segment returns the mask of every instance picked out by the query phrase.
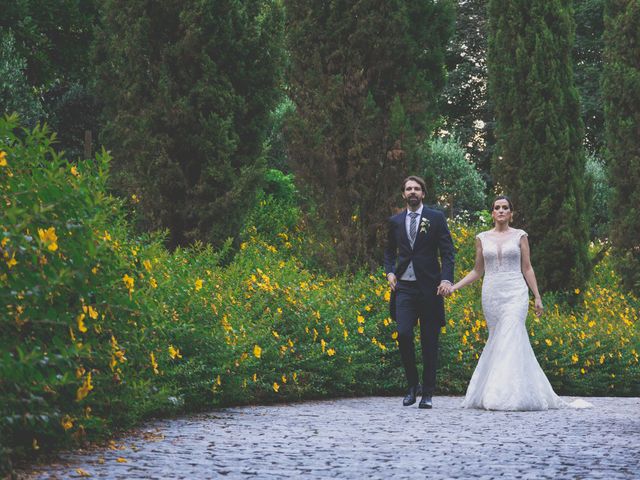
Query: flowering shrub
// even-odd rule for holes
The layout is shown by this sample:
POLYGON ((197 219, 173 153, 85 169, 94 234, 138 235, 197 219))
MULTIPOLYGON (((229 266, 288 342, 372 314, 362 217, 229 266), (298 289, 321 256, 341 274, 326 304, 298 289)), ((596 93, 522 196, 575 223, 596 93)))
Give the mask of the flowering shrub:
MULTIPOLYGON (((4 208, 0 225, 0 445, 3 470, 10 468, 7 460, 30 457, 42 451, 104 436, 150 416, 236 404, 347 395, 399 393, 405 386, 397 348, 396 332, 388 311, 389 292, 382 271, 329 277, 307 267, 299 254, 311 240, 301 228, 266 234, 261 230, 247 227, 241 247, 229 263, 227 250, 216 251, 201 245, 168 253, 159 237, 135 238, 124 220, 122 203, 105 193, 109 156, 103 152, 93 160, 71 165, 51 148, 51 135, 41 128, 17 134, 15 118, 0 119, 0 198, 4 208)), ((560 394, 638 395, 639 370, 638 299, 620 291, 618 279, 605 256, 585 292, 576 291, 575 308, 545 295, 547 313, 540 319, 531 318, 528 327, 537 358, 560 394)), ((478 282, 447 299, 448 322, 441 337, 439 393, 462 394, 485 342, 486 334, 478 282)), ((480 228, 456 220, 450 224, 457 251, 457 276, 463 275, 473 266, 474 236, 480 228)))

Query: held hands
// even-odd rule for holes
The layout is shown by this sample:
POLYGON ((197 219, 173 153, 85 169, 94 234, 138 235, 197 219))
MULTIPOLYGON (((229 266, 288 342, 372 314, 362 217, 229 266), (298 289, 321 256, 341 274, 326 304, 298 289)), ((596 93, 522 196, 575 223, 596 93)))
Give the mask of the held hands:
MULTIPOLYGON (((442 281, 437 289, 437 295, 441 295, 447 297, 451 295, 454 291, 453 286, 450 282, 446 281, 442 281)), ((395 291, 397 284, 397 278, 394 273, 388 273, 387 276, 388 283, 392 291, 395 291)))
POLYGON ((437 294, 446 297, 450 296, 453 292, 454 291, 453 286, 450 282, 446 281, 442 281, 438 287, 437 290, 437 294))

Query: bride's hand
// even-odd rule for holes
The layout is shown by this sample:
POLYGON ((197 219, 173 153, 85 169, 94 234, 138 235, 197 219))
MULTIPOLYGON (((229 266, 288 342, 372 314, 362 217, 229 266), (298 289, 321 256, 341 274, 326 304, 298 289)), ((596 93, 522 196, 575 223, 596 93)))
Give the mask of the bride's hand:
POLYGON ((544 308, 542 302, 540 298, 536 298, 534 302, 534 306, 535 314, 536 316, 540 317, 544 311, 544 308))

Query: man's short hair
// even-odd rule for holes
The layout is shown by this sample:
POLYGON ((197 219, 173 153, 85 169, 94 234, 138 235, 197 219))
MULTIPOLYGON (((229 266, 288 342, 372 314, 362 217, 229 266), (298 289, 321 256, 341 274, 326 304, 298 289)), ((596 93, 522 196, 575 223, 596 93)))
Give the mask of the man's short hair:
POLYGON ((411 175, 404 179, 403 183, 402 184, 401 190, 403 193, 407 182, 410 181, 414 181, 418 183, 421 187, 422 191, 426 194, 426 184, 424 180, 420 177, 413 175, 411 175))

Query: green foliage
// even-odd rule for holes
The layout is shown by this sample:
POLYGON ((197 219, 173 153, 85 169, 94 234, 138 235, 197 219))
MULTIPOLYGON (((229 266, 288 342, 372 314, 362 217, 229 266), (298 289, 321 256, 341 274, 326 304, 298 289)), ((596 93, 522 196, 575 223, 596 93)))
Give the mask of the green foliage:
POLYGON ((335 247, 337 264, 342 268, 351 266, 356 270, 361 264, 377 265, 383 221, 397 203, 402 179, 420 166, 417 151, 418 141, 433 134, 438 118, 438 94, 444 86, 444 50, 453 28, 453 2, 427 0, 416 2, 397 0, 382 3, 373 1, 321 2, 307 1, 286 1, 288 49, 290 53, 288 76, 290 98, 296 106, 287 119, 285 132, 289 147, 288 156, 301 191, 308 194, 318 208, 319 219, 313 219, 313 224, 325 229, 335 247))
MULTIPOLYGON (((51 147, 53 137, 42 127, 20 132, 13 117, 0 120, 0 147, 5 165, 0 168, 0 194, 4 204, 1 223, 0 302, 1 355, 0 360, 0 437, 10 456, 21 457, 30 454, 38 444, 45 452, 55 445, 64 446, 86 434, 106 433, 112 424, 122 424, 140 417, 134 408, 122 408, 135 399, 136 371, 123 373, 121 352, 134 362, 146 336, 142 323, 150 318, 144 307, 131 298, 122 279, 140 247, 126 240, 126 226, 121 219, 119 202, 105 194, 109 156, 103 152, 93 160, 71 165, 51 147), (104 393, 86 397, 94 387, 104 393), (74 425, 72 438, 69 425, 74 425)), ((157 243, 146 245, 150 249, 157 248, 157 243)))
POLYGON ((46 108, 48 112, 48 123, 57 134, 57 149, 64 150, 67 158, 74 159, 83 158, 85 149, 85 131, 92 131, 92 145, 96 143, 99 126, 99 118, 101 107, 98 97, 85 84, 74 82, 54 87, 47 92, 46 108))
POLYGON ((97 16, 98 3, 93 0, 61 0, 53 2, 49 0, 0 0, 0 29, 11 29, 15 35, 17 53, 19 57, 26 59, 26 72, 27 82, 31 87, 48 89, 56 84, 86 79, 89 72, 88 64, 94 24, 97 16))
MULTIPOLYGON (((11 55, 15 62, 22 62, 20 69, 20 81, 25 87, 11 88, 13 108, 3 108, 4 112, 18 111, 24 119, 30 121, 29 125, 34 126, 36 122, 46 120, 58 134, 57 141, 59 148, 65 150, 70 158, 78 158, 83 154, 85 130, 92 130, 95 139, 97 132, 97 119, 100 109, 95 98, 90 92, 89 85, 94 68, 90 63, 90 56, 94 25, 98 17, 97 9, 98 3, 93 0, 63 0, 52 2, 48 0, 0 0, 0 31, 10 29, 16 40, 15 51, 11 55), (16 100, 25 98, 24 89, 28 89, 26 97, 30 99, 28 105, 15 105, 16 100)), ((4 101, 0 97, 0 105, 5 105, 4 101)))
POLYGON ((262 189, 258 192, 256 203, 247 216, 245 222, 246 226, 243 236, 247 237, 253 234, 257 234, 262 238, 270 242, 277 242, 278 234, 282 235, 282 232, 294 231, 299 225, 302 214, 299 205, 298 193, 294 184, 293 175, 284 173, 275 169, 270 169, 265 172, 262 189))
POLYGON ((638 294, 640 290, 640 140, 638 133, 640 117, 640 4, 636 1, 614 0, 606 1, 605 34, 605 66, 603 86, 605 109, 607 157, 614 194, 611 203, 611 238, 617 258, 617 267, 621 274, 626 287, 638 294))
POLYGON ((581 115, 585 128, 585 146, 591 154, 602 154, 604 143, 604 109, 601 84, 603 69, 603 38, 604 24, 603 13, 605 0, 574 0, 575 40, 573 55, 575 82, 580 95, 581 115))
POLYGON ((611 215, 610 209, 611 199, 613 192, 606 165, 601 159, 589 153, 586 158, 585 173, 591 186, 590 191, 588 194, 592 199, 591 206, 590 223, 591 237, 594 238, 604 239, 608 237, 609 227, 609 222, 611 215))
POLYGON ((25 75, 26 61, 16 50, 15 40, 12 31, 0 27, 0 115, 11 114, 15 112, 19 113, 26 124, 33 125, 44 116, 44 110, 35 90, 27 83, 25 75))
MULTIPOLYGON (((106 436, 153 416, 246 403, 285 401, 334 396, 401 393, 404 379, 388 309, 389 290, 382 272, 329 276, 311 271, 299 254, 321 248, 300 223, 291 231, 259 231, 248 227, 239 252, 229 262, 229 243, 221 251, 200 244, 168 252, 157 237, 134 238, 123 219, 122 203, 106 194, 109 160, 106 153, 72 166, 51 148, 51 136, 43 129, 17 133, 14 118, 0 120, 0 197, 4 203, 0 231, 0 470, 10 470, 9 459, 33 459, 36 454, 106 436)), ((539 361, 559 394, 639 395, 639 299, 619 293, 619 282, 606 255, 584 292, 573 290, 576 307, 556 302, 551 294, 543 296, 548 314, 540 321, 532 320, 528 327, 539 361)), ((438 393, 463 394, 486 337, 478 283, 453 295, 446 303, 448 322, 442 340, 438 393)), ((255 218, 274 218, 282 225, 291 225, 285 207, 296 197, 291 178, 275 171, 268 176, 265 198, 274 199, 274 214, 259 210, 255 218)), ((459 277, 473 267, 475 234, 488 226, 472 226, 455 219, 450 225, 456 248, 459 277)))
POLYGON ((279 3, 265 0, 205 2, 155 2, 110 0, 103 5, 102 27, 97 36, 96 60, 98 64, 99 87, 105 107, 104 142, 114 154, 114 185, 128 196, 135 194, 140 200, 139 209, 145 221, 142 226, 145 230, 170 229, 170 246, 182 245, 197 241, 209 242, 218 246, 241 230, 245 212, 253 205, 265 162, 265 140, 270 128, 269 116, 280 97, 279 88, 281 83, 283 10, 279 3))
POLYGON ((442 109, 443 117, 442 129, 456 134, 478 168, 486 182, 491 184, 490 162, 495 142, 493 133, 494 125, 491 100, 487 93, 487 31, 488 25, 487 0, 457 1, 456 16, 456 28, 452 39, 448 46, 446 56, 447 83, 443 93, 442 109))
POLYGON ((515 222, 528 232, 533 245, 532 258, 543 290, 565 291, 569 285, 582 286, 588 277, 590 265, 588 255, 588 205, 585 193, 587 187, 584 176, 583 132, 577 92, 574 86, 571 59, 574 26, 569 0, 550 0, 520 1, 490 0, 489 5, 490 24, 489 55, 490 92, 495 104, 497 145, 492 169, 499 190, 513 198, 516 212, 515 222))
POLYGON ((423 147, 423 179, 431 178, 435 189, 435 195, 448 209, 452 218, 454 211, 464 210, 470 212, 475 212, 483 209, 486 205, 485 193, 486 185, 475 165, 467 159, 467 153, 457 138, 453 137, 448 138, 436 137, 423 147))

